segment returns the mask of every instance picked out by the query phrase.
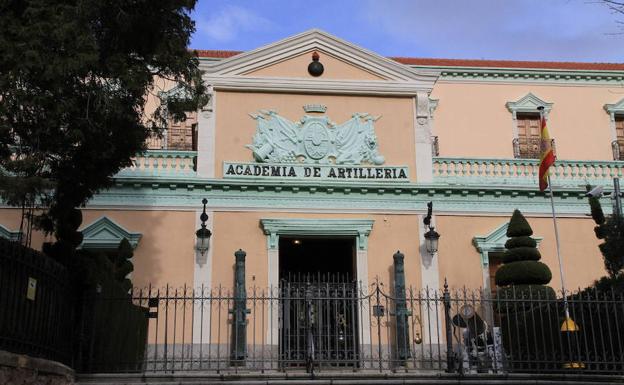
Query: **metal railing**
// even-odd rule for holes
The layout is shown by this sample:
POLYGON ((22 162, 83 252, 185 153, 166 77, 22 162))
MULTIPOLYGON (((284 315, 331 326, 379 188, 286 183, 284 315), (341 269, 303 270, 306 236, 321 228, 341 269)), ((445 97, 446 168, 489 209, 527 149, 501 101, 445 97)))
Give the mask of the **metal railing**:
MULTIPOLYGON (((512 141, 514 158, 521 159, 539 159, 541 155, 541 140, 538 136, 537 138, 533 137, 529 138, 525 137, 515 138, 512 141)), ((556 155, 556 149, 555 140, 553 137, 551 140, 551 146, 555 155, 556 155)))
POLYGON ((14 242, 0 238, 0 350, 62 362, 71 366, 72 360, 72 350, 74 318, 74 294, 71 289, 71 280, 66 268, 43 254, 14 242))
POLYGON ((161 135, 152 135, 148 137, 146 144, 148 150, 166 150, 189 151, 197 151, 196 136, 196 126, 192 127, 184 128, 169 128, 163 131, 161 135))
MULTIPOLYGON (((576 330, 561 329, 565 321, 562 301, 535 294, 505 298, 492 298, 489 292, 462 290, 417 290, 409 287, 404 298, 396 298, 380 281, 366 287, 350 282, 283 283, 274 289, 248 288, 244 298, 246 322, 243 329, 234 321, 235 303, 242 298, 224 287, 194 289, 187 287, 134 290, 132 297, 135 304, 149 309, 148 337, 144 357, 140 362, 121 362, 115 367, 118 372, 173 372, 194 371, 215 372, 320 371, 340 370, 386 372, 419 372, 485 373, 578 372, 600 374, 624 374, 624 299, 622 294, 585 291, 569 296, 569 308, 576 330)), ((115 301, 115 298, 99 298, 98 301, 115 301)))

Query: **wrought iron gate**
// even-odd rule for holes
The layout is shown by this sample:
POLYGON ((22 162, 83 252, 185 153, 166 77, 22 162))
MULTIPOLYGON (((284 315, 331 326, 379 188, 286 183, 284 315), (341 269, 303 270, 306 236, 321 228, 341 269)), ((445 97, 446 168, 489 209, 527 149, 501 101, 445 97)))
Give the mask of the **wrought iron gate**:
POLYGON ((359 358, 357 284, 340 275, 324 275, 290 276, 280 281, 280 339, 279 344, 281 367, 305 366, 309 371, 316 367, 357 366, 359 358))

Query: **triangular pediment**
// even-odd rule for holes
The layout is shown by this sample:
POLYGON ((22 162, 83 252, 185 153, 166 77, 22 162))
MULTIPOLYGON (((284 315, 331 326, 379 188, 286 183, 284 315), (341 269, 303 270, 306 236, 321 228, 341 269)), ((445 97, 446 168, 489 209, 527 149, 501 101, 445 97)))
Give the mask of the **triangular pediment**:
POLYGON ((548 102, 541 99, 532 93, 530 91, 528 94, 522 97, 516 101, 508 102, 507 101, 506 105, 510 112, 515 113, 534 113, 539 111, 538 107, 543 106, 546 114, 548 114, 552 108, 553 103, 548 102))
MULTIPOLYGON (((506 221, 486 235, 473 237, 473 245, 479 253, 496 252, 501 252, 505 251, 505 243, 509 238, 506 233, 509 225, 509 221, 506 221)), ((536 240, 538 248, 543 238, 533 236, 532 238, 536 240)))
POLYGON ((423 82, 433 86, 438 74, 433 71, 414 69, 338 38, 320 30, 313 29, 268 45, 213 63, 202 64, 202 70, 211 77, 216 76, 280 77, 285 78, 289 77, 300 78, 310 77, 307 72, 307 66, 314 51, 318 52, 326 69, 324 73, 319 79, 332 80, 336 79, 417 82, 423 82))
POLYGON ((104 250, 117 249, 118 245, 125 237, 134 249, 137 246, 142 234, 135 232, 131 232, 126 229, 107 217, 104 216, 98 219, 81 230, 83 237, 83 241, 79 248, 86 249, 91 249, 104 250))
POLYGON ((613 115, 614 114, 621 115, 619 114, 624 114, 624 97, 617 102, 612 104, 606 104, 604 105, 604 109, 609 113, 613 115))

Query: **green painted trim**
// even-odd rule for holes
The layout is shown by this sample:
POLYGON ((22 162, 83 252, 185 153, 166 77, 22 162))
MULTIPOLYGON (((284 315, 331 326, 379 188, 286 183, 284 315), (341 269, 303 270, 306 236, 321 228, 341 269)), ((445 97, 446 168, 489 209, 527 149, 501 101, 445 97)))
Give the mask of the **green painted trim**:
MULTIPOLYGON (((237 210, 293 210, 379 212, 405 211, 423 213, 428 201, 436 201, 437 212, 487 213, 509 215, 516 207, 525 213, 549 215, 550 211, 549 194, 538 191, 537 186, 496 185, 492 183, 482 185, 420 184, 408 184, 394 185, 366 183, 308 183, 292 181, 288 183, 271 181, 246 181, 198 178, 194 180, 157 178, 119 178, 113 187, 100 193, 91 200, 88 206, 95 208, 103 206, 125 208, 139 207, 144 209, 159 208, 194 210, 200 208, 202 198, 207 198, 212 209, 237 210)), ((559 214, 580 216, 590 212, 585 196, 583 187, 563 186, 555 189, 555 202, 559 214)), ((605 211, 611 206, 605 204, 605 211)))
POLYGON ((136 248, 143 234, 136 232, 130 232, 106 216, 103 216, 82 229, 83 241, 79 247, 80 249, 101 250, 103 249, 108 250, 116 249, 124 238, 128 240, 133 248, 136 248))
POLYGON ((540 111, 536 108, 543 105, 546 115, 552 110, 553 103, 545 101, 534 95, 534 94, 530 92, 516 101, 510 101, 506 103, 506 107, 513 114, 513 119, 516 119, 518 113, 537 113, 540 111))
POLYGON ((611 120, 615 120, 615 115, 624 115, 624 98, 623 98, 618 101, 618 102, 610 104, 605 104, 603 107, 608 114, 610 115, 611 119, 611 120))
POLYGON ((368 242, 368 237, 372 229, 374 220, 358 219, 286 219, 262 218, 260 222, 267 237, 267 244, 269 249, 275 249, 278 247, 279 237, 284 235, 307 236, 352 236, 356 237, 358 250, 367 250, 368 242))
POLYGON ((441 71, 439 80, 468 80, 483 81, 506 82, 525 82, 527 81, 539 83, 565 83, 577 85, 584 84, 594 85, 595 84, 604 84, 606 85, 615 84, 619 85, 624 79, 624 71, 602 71, 568 70, 532 69, 510 68, 472 67, 428 66, 427 66, 410 65, 411 68, 425 69, 437 71, 441 71))
MULTIPOLYGON (((479 253, 480 253, 482 266, 485 267, 489 265, 489 253, 498 252, 505 252, 505 243, 509 238, 506 234, 509 223, 509 221, 507 221, 493 230, 489 234, 482 236, 477 236, 473 237, 472 243, 479 253)), ((532 237, 537 243, 538 249, 543 237, 532 237)))
POLYGON ((18 241, 21 237, 21 233, 18 229, 18 231, 14 231, 10 230, 6 227, 1 224, 0 225, 0 238, 4 238, 9 240, 12 241, 18 241))

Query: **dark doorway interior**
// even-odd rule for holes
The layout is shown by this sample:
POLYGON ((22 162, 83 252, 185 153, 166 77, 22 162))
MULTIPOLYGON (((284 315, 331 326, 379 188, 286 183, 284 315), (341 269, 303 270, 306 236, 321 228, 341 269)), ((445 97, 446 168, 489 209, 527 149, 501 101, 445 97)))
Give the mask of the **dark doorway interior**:
POLYGON ((355 238, 325 238, 285 237, 281 236, 279 241, 280 303, 280 354, 283 367, 306 367, 309 371, 318 366, 357 366, 359 357, 357 318, 358 311, 357 288, 355 273, 355 238))
POLYGON ((288 279, 288 275, 313 276, 323 275, 337 279, 350 281, 355 279, 355 238, 318 238, 296 237, 280 237, 279 244, 279 263, 280 279, 288 279))

